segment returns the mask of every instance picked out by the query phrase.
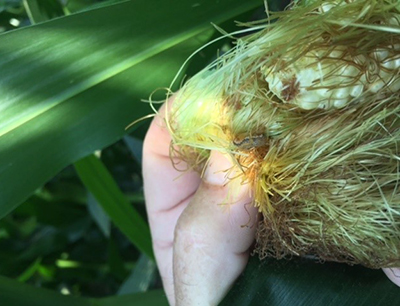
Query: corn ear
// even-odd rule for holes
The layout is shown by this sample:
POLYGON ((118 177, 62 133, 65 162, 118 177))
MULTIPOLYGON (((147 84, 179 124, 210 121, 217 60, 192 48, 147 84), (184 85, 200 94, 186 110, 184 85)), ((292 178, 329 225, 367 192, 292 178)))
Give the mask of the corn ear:
POLYGON ((186 161, 201 172, 212 149, 228 154, 243 173, 240 177, 230 177, 227 169, 227 181, 236 180, 251 184, 255 204, 264 216, 258 227, 257 249, 261 257, 272 256, 277 258, 312 255, 320 260, 329 260, 363 265, 373 268, 400 266, 400 14, 400 6, 397 0, 314 0, 294 2, 285 12, 271 13, 264 24, 242 24, 247 27, 263 28, 253 34, 237 40, 235 48, 188 81, 178 93, 166 119, 173 139, 173 154, 186 161))

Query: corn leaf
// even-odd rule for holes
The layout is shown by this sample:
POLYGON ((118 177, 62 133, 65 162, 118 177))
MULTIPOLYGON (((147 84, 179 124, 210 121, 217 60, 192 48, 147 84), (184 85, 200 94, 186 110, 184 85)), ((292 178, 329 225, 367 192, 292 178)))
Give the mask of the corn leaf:
POLYGON ((93 4, 89 4, 88 6, 88 1, 86 0, 69 0, 66 4, 66 6, 67 10, 71 12, 86 11, 95 9, 107 6, 113 4, 125 1, 131 1, 129 0, 104 0, 100 2, 96 2, 93 4))
POLYGON ((399 288, 390 281, 381 270, 374 270, 356 266, 349 266, 345 264, 333 263, 317 263, 310 260, 294 258, 290 260, 281 260, 267 259, 260 262, 257 257, 252 257, 245 271, 233 287, 229 294, 220 305, 239 306, 261 305, 282 306, 292 305, 317 306, 335 305, 360 306, 390 305, 400 297, 399 288))
POLYGON ((0 276, 0 300, 2 305, 13 306, 55 306, 53 305, 62 306, 68 306, 72 305, 77 306, 92 306, 89 300, 78 298, 74 298, 70 296, 64 296, 58 293, 43 289, 36 288, 29 285, 23 284, 13 280, 0 276))
POLYGON ((169 306, 165 294, 161 290, 157 291, 153 290, 148 292, 129 295, 124 295, 101 299, 95 301, 94 306, 133 306, 131 305, 140 306, 169 306))
POLYGON ((53 18, 63 16, 64 14, 62 4, 57 0, 23 0, 23 4, 31 22, 34 24, 46 21, 53 18))
POLYGON ((134 293, 143 292, 147 291, 154 281, 156 273, 156 265, 154 261, 150 258, 143 254, 142 254, 139 259, 136 265, 129 276, 125 279, 123 283, 120 287, 117 294, 120 295, 125 295, 134 293))
POLYGON ((112 177, 101 161, 95 155, 90 155, 75 163, 75 167, 82 181, 88 189, 95 197, 98 202, 110 218, 129 239, 135 245, 143 252, 150 257, 154 258, 152 247, 150 231, 147 224, 136 210, 130 204, 120 190, 112 177))
POLYGON ((56 292, 43 289, 20 283, 16 281, 0 276, 0 297, 1 305, 14 306, 55 306, 53 305, 62 306, 115 306, 128 306, 132 305, 139 306, 159 306, 168 305, 164 293, 161 291, 150 291, 150 292, 128 295, 99 299, 82 298, 62 295, 56 292))
POLYGON ((117 4, 94 10, 71 15, 23 29, 6 33, 0 35, 0 135, 0 217, 4 216, 64 167, 97 149, 101 149, 121 138, 125 133, 125 127, 131 122, 151 112, 151 108, 140 100, 148 97, 155 88, 167 86, 186 57, 205 42, 204 37, 209 37, 211 28, 210 22, 220 23, 263 4, 260 0, 243 1, 239 0, 203 0, 178 2, 137 0, 117 4))
POLYGON ((109 217, 93 195, 93 194, 89 192, 88 195, 87 204, 88 210, 91 216, 100 229, 103 233, 105 237, 109 238, 110 237, 111 229, 111 224, 110 219, 109 217))

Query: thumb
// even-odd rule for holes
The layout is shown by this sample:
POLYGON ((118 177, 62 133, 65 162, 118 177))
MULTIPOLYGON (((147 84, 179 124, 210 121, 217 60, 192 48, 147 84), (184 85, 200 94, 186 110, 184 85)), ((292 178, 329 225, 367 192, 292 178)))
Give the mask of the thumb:
POLYGON ((179 218, 175 231, 174 254, 173 258, 176 305, 217 305, 225 295, 235 280, 243 270, 248 261, 249 249, 254 240, 255 230, 257 222, 257 211, 253 206, 248 185, 242 185, 239 179, 231 180, 227 179, 225 170, 233 167, 231 163, 223 154, 213 152, 206 170, 204 179, 192 200, 179 218))
POLYGON ((391 281, 395 284, 400 287, 400 268, 384 268, 383 270, 384 272, 391 281))

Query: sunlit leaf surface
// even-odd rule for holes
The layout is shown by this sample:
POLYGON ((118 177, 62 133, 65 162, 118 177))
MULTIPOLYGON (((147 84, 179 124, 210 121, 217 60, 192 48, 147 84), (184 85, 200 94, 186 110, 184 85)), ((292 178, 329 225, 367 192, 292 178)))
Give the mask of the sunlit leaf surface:
POLYGON ((204 34, 212 29, 210 22, 219 23, 260 5, 260 0, 243 1, 233 0, 206 0, 177 2, 137 0, 122 3, 57 19, 30 27, 0 35, 0 162, 0 217, 4 216, 30 195, 36 189, 67 165, 92 152, 113 143, 124 135, 126 126, 131 122, 151 112, 151 108, 140 100, 148 97, 155 88, 169 86, 171 80, 186 57, 204 43, 204 34))

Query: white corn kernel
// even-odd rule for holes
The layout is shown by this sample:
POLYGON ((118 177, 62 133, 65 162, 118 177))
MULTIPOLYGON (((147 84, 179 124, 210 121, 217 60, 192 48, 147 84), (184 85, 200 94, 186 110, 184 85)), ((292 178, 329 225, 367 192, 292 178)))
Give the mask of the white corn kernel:
MULTIPOLYGON (((363 92, 377 93, 378 91, 387 89, 393 92, 399 90, 400 82, 393 76, 398 75, 400 67, 400 59, 392 50, 400 47, 395 44, 392 48, 375 50, 369 55, 376 60, 371 62, 365 55, 359 55, 352 57, 345 53, 346 49, 336 49, 330 52, 324 49, 311 51, 295 62, 283 68, 265 68, 264 75, 270 91, 284 103, 294 104, 304 109, 327 108, 339 108, 344 107, 352 101, 362 96, 363 92)), ((291 61, 291 57, 287 54, 279 64, 291 61)))

